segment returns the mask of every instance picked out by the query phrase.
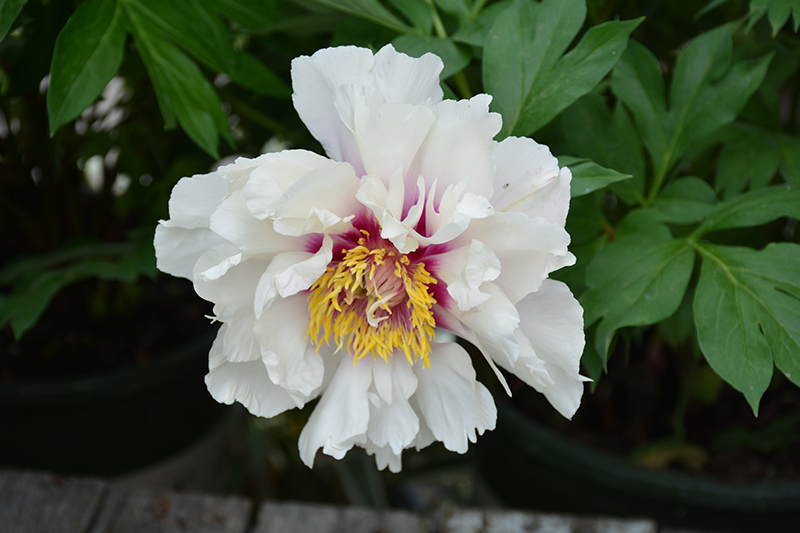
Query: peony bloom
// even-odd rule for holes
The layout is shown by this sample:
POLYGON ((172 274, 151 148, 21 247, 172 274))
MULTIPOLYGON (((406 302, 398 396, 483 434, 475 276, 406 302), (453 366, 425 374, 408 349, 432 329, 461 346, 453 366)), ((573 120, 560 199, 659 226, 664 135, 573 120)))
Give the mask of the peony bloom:
POLYGON ((160 222, 154 238, 159 269, 192 280, 199 295, 215 304, 214 313, 222 326, 211 349, 207 387, 217 402, 240 402, 256 416, 271 417, 320 397, 299 439, 300 458, 311 467, 318 450, 339 459, 356 444, 375 456, 379 468, 400 471, 402 450, 424 447, 439 439, 447 449, 463 454, 478 435, 495 427, 496 410, 492 397, 477 379, 469 355, 444 330, 477 345, 494 369, 505 368, 542 393, 563 416, 571 417, 580 403, 584 379, 577 373, 584 342, 582 309, 564 284, 546 278, 551 271, 573 263, 564 226, 569 202, 570 170, 560 168, 547 148, 525 137, 493 141, 501 126, 501 116, 488 110, 491 97, 483 94, 461 101, 443 100, 438 78, 443 62, 431 53, 415 60, 386 46, 377 53, 354 47, 329 48, 292 61, 293 102, 302 120, 324 148, 328 158, 303 150, 290 150, 237 160, 208 174, 181 179, 169 201, 170 220, 160 222))

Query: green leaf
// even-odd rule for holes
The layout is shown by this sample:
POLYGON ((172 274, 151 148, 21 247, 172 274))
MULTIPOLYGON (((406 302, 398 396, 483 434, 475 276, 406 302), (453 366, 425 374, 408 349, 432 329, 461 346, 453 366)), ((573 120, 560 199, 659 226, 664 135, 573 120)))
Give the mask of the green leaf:
POLYGON ((314 0, 314 2, 339 11, 357 16, 388 28, 398 33, 410 33, 414 30, 399 19, 389 11, 377 0, 314 0))
POLYGON ((751 0, 750 5, 750 13, 756 15, 751 18, 747 28, 749 29, 766 14, 772 28, 772 36, 775 37, 788 20, 791 14, 794 21, 794 32, 797 33, 800 28, 800 2, 797 0, 751 0))
POLYGON ((780 169, 781 173, 792 186, 796 187, 800 187, 800 138, 787 135, 776 135, 782 158, 780 169))
POLYGON ((571 197, 573 198, 585 195, 614 183, 631 178, 631 175, 620 173, 614 170, 602 167, 594 162, 581 159, 558 156, 559 166, 565 166, 569 167, 572 173, 572 179, 570 184, 571 190, 571 197))
POLYGON ((626 235, 607 245, 595 258, 587 269, 586 280, 589 290, 582 295, 580 300, 585 310, 585 323, 587 327, 602 318, 597 328, 595 347, 605 361, 615 330, 627 326, 640 326, 654 324, 672 315, 681 303, 690 279, 695 255, 688 241, 673 239, 667 227, 661 224, 646 226, 639 226, 640 232, 626 235))
POLYGON ((800 246, 792 243, 774 243, 759 251, 746 248, 723 246, 701 243, 697 245, 703 259, 694 305, 695 322, 701 349, 712 368, 727 382, 744 394, 754 413, 758 413, 759 400, 771 381, 773 362, 794 383, 800 385, 800 246))
POLYGON ((161 0, 119 0, 131 22, 138 30, 147 32, 158 38, 167 37, 201 62, 213 70, 231 75, 236 67, 235 53, 229 38, 227 29, 210 6, 199 0, 172 0, 168 3, 161 0))
POLYGON ((717 203, 716 195, 710 185, 705 181, 695 177, 685 177, 676 180, 665 187, 659 195, 651 208, 658 214, 661 221, 679 224, 687 224, 700 222, 708 217, 717 203))
POLYGON ((503 115, 504 122, 500 137, 511 135, 529 135, 545 125, 581 96, 591 90, 610 70, 621 56, 627 43, 628 36, 641 21, 610 22, 591 28, 569 54, 562 55, 581 27, 586 13, 584 0, 545 0, 538 6, 522 0, 517 0, 497 16, 488 36, 484 53, 484 85, 493 97, 493 108, 503 115))
POLYGON ((614 71, 612 78, 612 90, 631 110, 646 147, 654 162, 654 187, 649 193, 650 200, 654 199, 659 187, 672 168, 688 150, 721 127, 733 121, 739 112, 764 79, 772 54, 753 60, 744 60, 731 64, 732 44, 731 35, 732 25, 725 25, 710 31, 692 40, 681 53, 676 64, 670 92, 670 110, 666 111, 663 81, 656 58, 641 45, 631 45, 614 71))
POLYGON ((275 3, 262 0, 212 0, 217 13, 225 16, 236 24, 252 33, 259 34, 264 33, 266 29, 271 27, 280 19, 286 16, 277 9, 275 3))
POLYGON ((424 0, 389 0, 392 5, 396 8, 412 22, 417 30, 426 35, 431 34, 433 23, 433 18, 431 8, 424 0))
POLYGON ((502 0, 488 6, 484 9, 474 18, 466 24, 458 29, 452 36, 452 40, 478 47, 484 46, 492 26, 499 15, 512 4, 513 0, 502 0))
POLYGON ((646 47, 635 41, 630 41, 622 58, 613 70, 611 81, 612 92, 631 110, 645 147, 655 160, 659 160, 666 150, 668 140, 665 128, 667 109, 664 84, 657 58, 646 47))
POLYGON ((2 42, 19 13, 27 2, 27 0, 0 0, 0 42, 2 42))
POLYGON ((117 7, 116 0, 86 0, 75 12, 64 27, 56 40, 50 74, 50 82, 47 94, 47 105, 51 137, 64 124, 73 120, 92 104, 119 69, 123 60, 126 35, 123 15, 117 7))
POLYGON ((246 53, 237 53, 235 56, 235 68, 231 73, 231 79, 238 84, 255 92, 261 95, 282 98, 290 98, 291 94, 291 88, 275 73, 260 61, 251 55, 246 53))
POLYGON ((618 105, 611 116, 602 96, 592 91, 578 100, 562 114, 562 128, 572 153, 587 157, 605 167, 633 176, 624 187, 617 187, 613 190, 629 205, 642 201, 644 192, 645 170, 644 154, 639 135, 623 105, 618 105))
POLYGON ((711 232, 726 229, 755 226, 765 224, 782 217, 800 218, 800 190, 790 188, 786 186, 774 186, 767 188, 749 192, 719 204, 710 214, 707 219, 695 232, 695 236, 701 236, 711 232))
POLYGON ((147 24, 133 23, 135 42, 154 86, 160 109, 165 122, 165 129, 174 128, 177 121, 189 137, 199 146, 215 159, 219 157, 217 147, 219 134, 232 142, 229 126, 216 92, 195 63, 169 42, 149 32, 147 24))
POLYGON ((777 143, 771 132, 758 128, 747 128, 736 138, 724 144, 719 156, 717 168, 717 190, 721 191, 724 197, 730 197, 741 193, 749 184, 752 190, 763 188, 768 185, 777 172, 781 162, 781 153, 777 143))
POLYGON ((450 39, 435 37, 427 35, 407 34, 395 38, 392 42, 396 49, 413 57, 419 57, 429 52, 438 55, 444 63, 444 68, 441 75, 441 79, 445 79, 462 70, 468 65, 472 54, 466 49, 459 46, 450 39))

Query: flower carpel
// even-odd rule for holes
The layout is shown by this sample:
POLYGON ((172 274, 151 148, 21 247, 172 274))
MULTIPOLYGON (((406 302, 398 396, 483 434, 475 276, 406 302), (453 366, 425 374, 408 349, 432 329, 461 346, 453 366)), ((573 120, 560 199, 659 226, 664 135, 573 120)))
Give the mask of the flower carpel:
POLYGON ((312 285, 308 299, 310 316, 308 335, 316 345, 333 342, 341 349, 346 347, 356 362, 368 354, 386 359, 397 349, 402 349, 410 363, 421 358, 425 366, 429 366, 430 340, 433 336, 435 323, 432 307, 436 302, 428 287, 438 282, 426 269, 424 263, 410 260, 408 256, 401 254, 388 242, 374 248, 368 245, 369 232, 361 229, 362 236, 353 247, 341 249, 342 258, 331 262, 323 275, 312 285))

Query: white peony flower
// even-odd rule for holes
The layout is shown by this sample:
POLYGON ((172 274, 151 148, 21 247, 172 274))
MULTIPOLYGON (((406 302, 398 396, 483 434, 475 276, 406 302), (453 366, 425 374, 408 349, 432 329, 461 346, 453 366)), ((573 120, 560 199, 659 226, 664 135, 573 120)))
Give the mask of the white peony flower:
POLYGON ((501 126, 501 116, 488 110, 491 97, 483 94, 462 101, 443 101, 438 77, 443 62, 431 53, 414 60, 387 45, 377 53, 354 47, 329 48, 292 61, 293 102, 302 120, 323 146, 329 159, 305 150, 289 150, 236 161, 211 173, 180 180, 169 201, 170 220, 160 222, 154 238, 159 269, 192 280, 199 295, 215 304, 214 313, 222 326, 211 350, 207 386, 214 399, 229 404, 237 400, 255 415, 269 417, 320 398, 298 441, 302 460, 311 467, 318 450, 339 459, 355 444, 375 455, 378 467, 400 471, 402 450, 412 447, 420 449, 439 439, 447 449, 463 454, 478 435, 495 427, 496 410, 492 397, 477 379, 469 355, 447 334, 434 342, 437 328, 464 338, 479 347, 489 362, 511 372, 542 393, 565 417, 571 417, 580 403, 584 379, 577 373, 584 343, 582 309, 564 284, 546 278, 550 272, 574 262, 565 228, 571 175, 543 146, 526 137, 493 141, 501 126))

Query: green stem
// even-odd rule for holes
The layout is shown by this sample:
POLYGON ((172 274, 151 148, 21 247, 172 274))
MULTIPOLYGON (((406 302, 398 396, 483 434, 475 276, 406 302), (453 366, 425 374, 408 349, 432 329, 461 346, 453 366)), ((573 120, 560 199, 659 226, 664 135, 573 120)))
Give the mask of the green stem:
MULTIPOLYGON (((468 99, 472 97, 473 93, 466 77, 463 71, 459 71, 453 75, 453 79, 462 98, 468 99)), ((449 38, 447 32, 435 6, 432 0, 428 0, 428 4, 431 10, 431 14, 434 27, 437 36, 443 39, 449 38)))

